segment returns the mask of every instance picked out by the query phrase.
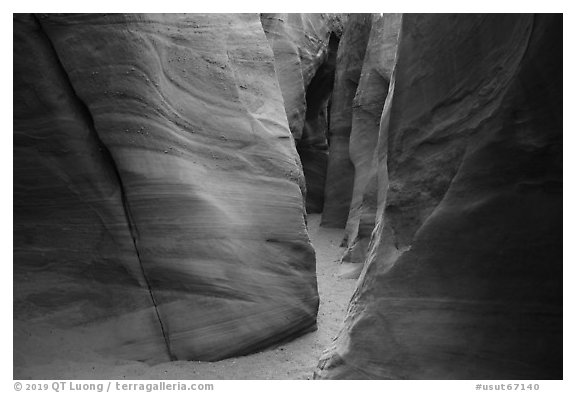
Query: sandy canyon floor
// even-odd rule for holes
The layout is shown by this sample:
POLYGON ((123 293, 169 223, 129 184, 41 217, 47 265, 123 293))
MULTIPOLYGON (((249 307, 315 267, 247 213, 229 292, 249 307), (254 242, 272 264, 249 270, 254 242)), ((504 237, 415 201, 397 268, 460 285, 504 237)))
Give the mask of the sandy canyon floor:
MULTIPOLYGON (((308 215, 308 223, 310 236, 316 252, 318 285, 320 296, 320 307, 318 315, 318 330, 307 334, 291 342, 251 355, 216 362, 178 361, 149 366, 141 362, 123 361, 98 357, 93 354, 84 354, 74 353, 72 349, 62 348, 61 357, 47 359, 41 364, 32 366, 16 367, 14 377, 18 379, 186 379, 208 380, 231 379, 311 379, 322 351, 327 348, 338 332, 345 314, 346 308, 355 286, 355 280, 338 278, 339 265, 337 262, 344 249, 339 247, 344 230, 319 227, 321 215, 308 215)), ((34 347, 40 356, 42 345, 34 347)))

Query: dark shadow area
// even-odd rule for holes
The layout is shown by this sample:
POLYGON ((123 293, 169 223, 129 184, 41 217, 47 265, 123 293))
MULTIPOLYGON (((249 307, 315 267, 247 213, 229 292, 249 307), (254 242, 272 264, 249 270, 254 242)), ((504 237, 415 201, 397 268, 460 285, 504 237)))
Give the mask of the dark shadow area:
POLYGON ((308 213, 322 213, 324 201, 324 189, 327 169, 329 140, 328 136, 329 122, 329 109, 335 74, 337 52, 340 39, 336 34, 332 33, 329 42, 327 55, 324 62, 317 70, 306 91, 306 101, 307 105, 304 128, 302 137, 297 144, 297 149, 302 162, 306 183, 307 192, 306 197, 306 208, 308 213))

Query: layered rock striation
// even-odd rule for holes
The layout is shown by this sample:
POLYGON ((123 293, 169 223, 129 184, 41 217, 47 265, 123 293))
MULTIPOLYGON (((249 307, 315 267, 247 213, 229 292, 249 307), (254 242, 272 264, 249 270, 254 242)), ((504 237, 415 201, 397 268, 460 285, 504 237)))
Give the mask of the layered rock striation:
MULTIPOLYGON (((55 340, 49 333, 56 330, 82 337, 82 345, 109 356, 155 362, 172 359, 215 360, 248 353, 315 328, 318 299, 315 272, 315 256, 305 228, 303 200, 304 179, 274 68, 274 56, 257 15, 211 14, 143 15, 139 14, 14 16, 14 283, 15 346, 24 347, 40 337, 29 333, 34 326, 43 341, 55 340)), ((33 352, 18 359, 21 364, 35 361, 33 352)))
POLYGON ((315 329, 318 303, 314 252, 306 230, 306 212, 324 212, 323 226, 346 228, 344 262, 355 262, 347 276, 360 276, 341 332, 321 358, 315 378, 335 379, 562 379, 562 16, 522 14, 406 14, 260 14, 14 14, 14 369, 92 355, 157 363, 170 360, 215 360, 251 353, 315 329))

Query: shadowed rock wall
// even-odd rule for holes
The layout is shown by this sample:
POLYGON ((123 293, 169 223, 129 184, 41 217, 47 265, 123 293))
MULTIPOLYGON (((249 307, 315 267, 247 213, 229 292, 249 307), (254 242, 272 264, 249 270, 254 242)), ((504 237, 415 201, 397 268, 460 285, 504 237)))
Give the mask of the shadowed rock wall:
MULTIPOLYGON (((52 331, 65 331, 64 337, 82 336, 82 345, 108 355, 153 362, 171 359, 213 360, 248 353, 315 328, 318 303, 314 252, 308 238, 304 221, 302 172, 274 69, 274 57, 257 15, 209 14, 141 15, 137 14, 14 16, 14 214, 14 285, 15 346, 25 347, 35 340, 53 342, 52 331), (45 337, 27 333, 35 327, 45 337)), ((16 360, 22 363, 35 361, 33 352, 16 360)))
POLYGON ((324 199, 324 207, 322 217, 322 226, 344 228, 348 217, 354 181, 354 167, 350 159, 349 150, 349 142, 352 125, 352 105, 360 77, 372 22, 372 14, 350 14, 347 19, 343 35, 338 48, 335 79, 331 102, 329 138, 330 142, 324 199))
POLYGON ((14 315, 15 366, 34 360, 34 348, 25 351, 28 342, 34 340, 49 341, 53 329, 86 329, 93 340, 85 340, 88 348, 97 341, 101 330, 106 331, 107 337, 100 345, 104 351, 130 353, 130 358, 164 360, 169 359, 159 322, 132 236, 119 177, 108 151, 99 138, 88 110, 78 98, 49 40, 33 16, 17 14, 14 19, 14 315), (38 326, 43 337, 29 331, 31 325, 38 326))
POLYGON ((14 15, 14 369, 60 357, 73 362, 75 354, 60 351, 63 341, 80 352, 155 363, 172 359, 213 360, 250 353, 315 328, 318 303, 313 250, 306 232, 303 198, 306 188, 302 166, 307 175, 309 211, 320 211, 326 195, 326 225, 341 226, 347 215, 348 250, 343 260, 365 263, 341 333, 320 360, 317 378, 502 379, 562 379, 562 15, 375 15, 352 15, 339 57, 335 58, 343 17, 325 14, 53 15, 14 15), (331 153, 326 191, 324 185, 328 141, 331 153), (337 96, 330 89, 335 73, 337 96))
POLYGON ((339 15, 314 13, 308 14, 271 14, 263 13, 260 17, 262 25, 274 53, 276 74, 282 93, 286 113, 291 131, 297 142, 301 139, 303 134, 306 115, 306 93, 309 85, 318 70, 324 62, 328 54, 330 37, 331 33, 342 34, 342 23, 339 15))
POLYGON ((329 150, 328 132, 329 120, 329 105, 332 94, 336 64, 336 58, 339 39, 332 33, 329 41, 328 52, 324 63, 320 66, 309 85, 306 94, 306 115, 303 135, 296 146, 302 162, 306 183, 306 210, 310 213, 319 213, 323 212, 325 183, 329 150))
POLYGON ((317 378, 431 379, 562 379, 562 15, 418 15, 408 14, 403 17, 395 73, 381 122, 378 150, 378 214, 374 240, 341 333, 321 359, 317 378))
POLYGON ((380 120, 395 62, 398 34, 401 21, 401 14, 373 14, 372 26, 361 77, 353 104, 352 130, 350 135, 349 148, 350 155, 355 171, 352 198, 345 233, 348 248, 342 259, 345 262, 360 263, 364 262, 368 245, 376 217, 378 185, 377 170, 375 162, 375 153, 378 142, 380 120))
POLYGON ((306 208, 309 213, 318 213, 322 211, 324 200, 324 188, 328 156, 328 142, 327 138, 328 122, 328 103, 331 95, 334 77, 338 44, 343 28, 343 17, 338 14, 262 14, 261 19, 264 30, 274 52, 276 73, 281 88, 290 129, 296 141, 306 179, 306 208))

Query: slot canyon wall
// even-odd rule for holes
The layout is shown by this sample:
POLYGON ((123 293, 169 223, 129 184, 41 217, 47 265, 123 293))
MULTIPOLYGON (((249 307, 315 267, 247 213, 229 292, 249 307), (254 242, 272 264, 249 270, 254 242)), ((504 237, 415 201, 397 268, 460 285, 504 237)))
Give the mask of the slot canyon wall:
POLYGON ((307 235, 303 202, 304 179, 274 68, 274 56, 257 15, 209 14, 140 15, 136 14, 85 15, 14 15, 14 322, 15 367, 43 360, 34 356, 36 346, 50 346, 58 354, 58 342, 76 337, 79 347, 112 356, 155 363, 172 359, 214 360, 249 353, 315 328, 318 301, 314 252, 307 235))
POLYGON ((405 14, 402 19, 394 74, 381 119, 375 165, 378 187, 376 224, 365 264, 340 334, 320 360, 315 378, 390 379, 562 379, 562 15, 425 15, 405 14))
POLYGON ((65 340, 84 350, 116 358, 157 363, 172 360, 215 360, 248 354, 315 330, 319 303, 314 252, 306 227, 306 213, 322 213, 322 226, 344 229, 342 262, 354 263, 342 277, 359 278, 340 332, 320 360, 313 377, 327 379, 562 379, 562 15, 392 14, 14 14, 14 366, 51 361, 65 340), (35 356, 37 347, 48 348, 49 355, 35 356))
POLYGON ((301 159, 306 181, 306 210, 310 213, 321 213, 323 209, 325 180, 328 162, 328 105, 330 100, 334 78, 338 45, 347 16, 336 14, 262 14, 261 19, 263 28, 274 52, 276 72, 283 98, 290 129, 295 139, 298 152, 301 159))
POLYGON ((344 32, 337 51, 336 70, 331 105, 329 134, 330 142, 325 185, 324 204, 322 214, 322 225, 326 227, 344 228, 348 217, 354 181, 354 166, 350 159, 349 148, 349 143, 352 124, 352 106, 360 78, 373 18, 373 14, 351 14, 347 19, 344 32))
POLYGON ((376 148, 378 142, 380 119, 387 95, 392 72, 395 62, 398 35, 401 19, 401 14, 374 14, 371 31, 357 91, 353 102, 351 130, 349 144, 349 154, 354 166, 354 178, 349 213, 346 224, 345 238, 347 249, 342 258, 343 262, 357 263, 356 268, 347 274, 351 277, 357 278, 366 254, 371 234, 375 224, 378 186, 377 165, 374 164, 376 148))

